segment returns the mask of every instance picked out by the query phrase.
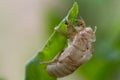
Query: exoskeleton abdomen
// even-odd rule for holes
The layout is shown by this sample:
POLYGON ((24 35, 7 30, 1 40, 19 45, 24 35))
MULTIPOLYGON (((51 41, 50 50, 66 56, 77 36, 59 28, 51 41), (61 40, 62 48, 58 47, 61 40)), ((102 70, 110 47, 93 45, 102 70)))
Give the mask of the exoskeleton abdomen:
POLYGON ((84 55, 87 54, 82 52, 72 45, 68 47, 67 47, 63 53, 58 60, 58 62, 47 65, 47 68, 46 69, 49 75, 56 77, 63 77, 72 73, 83 63, 83 60, 85 63, 85 59, 86 60, 84 55))
POLYGON ((61 62, 63 63, 56 62, 58 63, 54 63, 46 66, 48 67, 46 69, 49 75, 56 77, 63 77, 70 74, 74 72, 78 66, 75 65, 77 64, 73 64, 68 62, 61 62))

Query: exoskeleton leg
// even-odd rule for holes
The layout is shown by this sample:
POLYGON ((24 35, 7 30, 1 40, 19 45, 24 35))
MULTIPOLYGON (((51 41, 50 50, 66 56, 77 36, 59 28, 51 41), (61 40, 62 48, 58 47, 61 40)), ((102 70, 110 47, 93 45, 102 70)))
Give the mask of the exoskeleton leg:
POLYGON ((57 62, 60 56, 63 51, 63 48, 52 60, 48 61, 45 61, 39 63, 41 64, 51 64, 57 62))
POLYGON ((97 27, 95 25, 95 28, 93 32, 93 35, 91 39, 88 40, 91 42, 95 42, 96 40, 95 32, 96 32, 97 27))
POLYGON ((70 24, 68 21, 69 20, 65 20, 66 27, 67 29, 67 33, 65 33, 58 28, 60 27, 55 27, 55 31, 59 33, 68 39, 69 38, 71 38, 72 34, 73 36, 76 31, 76 29, 71 25, 70 24))
POLYGON ((96 25, 93 33, 95 34, 95 33, 97 29, 96 25))
POLYGON ((69 23, 67 19, 66 18, 65 22, 67 29, 68 37, 70 34, 70 37, 73 33, 77 32, 75 28, 73 27, 75 26, 73 26, 69 23))
POLYGON ((67 38, 68 38, 67 35, 68 34, 66 34, 62 31, 60 30, 58 26, 57 25, 54 29, 54 30, 63 36, 67 38))

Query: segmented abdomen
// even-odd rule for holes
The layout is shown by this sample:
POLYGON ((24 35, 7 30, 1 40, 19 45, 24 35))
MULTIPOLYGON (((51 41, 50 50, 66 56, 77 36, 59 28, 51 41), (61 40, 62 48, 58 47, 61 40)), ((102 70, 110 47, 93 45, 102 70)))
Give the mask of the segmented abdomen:
POLYGON ((58 62, 54 63, 47 66, 47 68, 46 68, 49 75, 56 77, 63 77, 72 73, 76 70, 77 67, 80 67, 78 65, 74 64, 74 62, 73 62, 69 59, 68 57, 69 61, 71 61, 72 63, 66 62, 67 61, 63 62, 60 62, 62 63, 58 62))
POLYGON ((81 58, 82 60, 81 56, 82 58, 84 54, 79 51, 81 50, 77 50, 74 46, 70 46, 69 48, 68 46, 60 57, 58 62, 47 65, 47 68, 46 69, 49 75, 56 77, 63 77, 72 73, 79 67, 81 63, 81 58))

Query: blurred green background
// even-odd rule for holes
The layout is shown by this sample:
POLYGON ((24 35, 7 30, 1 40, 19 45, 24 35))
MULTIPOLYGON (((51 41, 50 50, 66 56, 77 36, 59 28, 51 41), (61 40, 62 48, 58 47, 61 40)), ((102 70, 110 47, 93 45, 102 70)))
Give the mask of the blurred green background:
MULTIPOLYGON (((94 26, 97 26, 97 30, 96 34, 97 40, 95 43, 95 50, 93 58, 85 64, 80 67, 75 73, 74 75, 77 75, 77 77, 73 78, 70 77, 70 80, 80 80, 79 78, 81 78, 80 75, 82 75, 82 80, 120 80, 120 42, 120 5, 119 6, 120 1, 118 0, 81 0, 77 0, 79 7, 79 13, 78 18, 82 17, 85 21, 87 26, 90 26, 94 28, 94 26)), ((50 9, 48 9, 46 20, 48 22, 47 26, 48 26, 46 30, 48 29, 49 33, 47 34, 51 34, 54 29, 53 29, 66 14, 68 10, 72 5, 73 1, 71 0, 61 0, 61 3, 59 3, 59 6, 54 6, 50 9)), ((68 79, 68 77, 63 79, 68 79)))
MULTIPOLYGON (((24 74, 24 70, 26 62, 35 54, 37 50, 39 50, 52 33, 54 29, 54 28, 66 15, 68 11, 71 7, 73 3, 74 0, 49 0, 51 1, 45 0, 39 0, 41 1, 35 0, 25 0, 27 1, 21 0, 9 0, 11 1, 6 0, 4 1, 0 1, 0 7, 1 11, 0 16, 0 24, 0 50, 0 80, 19 80, 23 79, 24 74)), ((61 80, 120 80, 120 4, 120 0, 77 0, 79 7, 79 13, 78 18, 81 17, 85 20, 87 26, 91 26, 92 27, 97 26, 97 30, 96 34, 97 40, 94 45, 95 50, 93 58, 78 69, 77 69, 75 73, 64 78, 58 79, 61 80)))

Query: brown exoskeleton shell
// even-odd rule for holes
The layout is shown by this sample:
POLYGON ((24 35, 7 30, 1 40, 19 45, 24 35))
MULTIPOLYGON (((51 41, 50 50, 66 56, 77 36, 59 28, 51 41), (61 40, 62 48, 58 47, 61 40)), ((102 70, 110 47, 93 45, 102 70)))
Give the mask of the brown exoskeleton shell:
MULTIPOLYGON (((74 26, 70 25, 66 20, 66 24, 65 22, 67 29, 67 34, 63 36, 67 37, 68 41, 68 46, 66 48, 56 55, 54 59, 48 62, 42 62, 42 64, 47 64, 46 68, 46 72, 47 71, 49 75, 56 77, 63 77, 68 75, 74 72, 79 66, 87 61, 92 57, 94 49, 93 48, 93 42, 97 41, 96 40, 95 34, 96 30, 96 26, 94 32, 91 27, 86 27, 84 21, 82 20, 76 20, 76 21, 78 24, 78 26, 74 26)), ((58 29, 55 30, 59 32, 62 34, 64 34, 58 29)))

